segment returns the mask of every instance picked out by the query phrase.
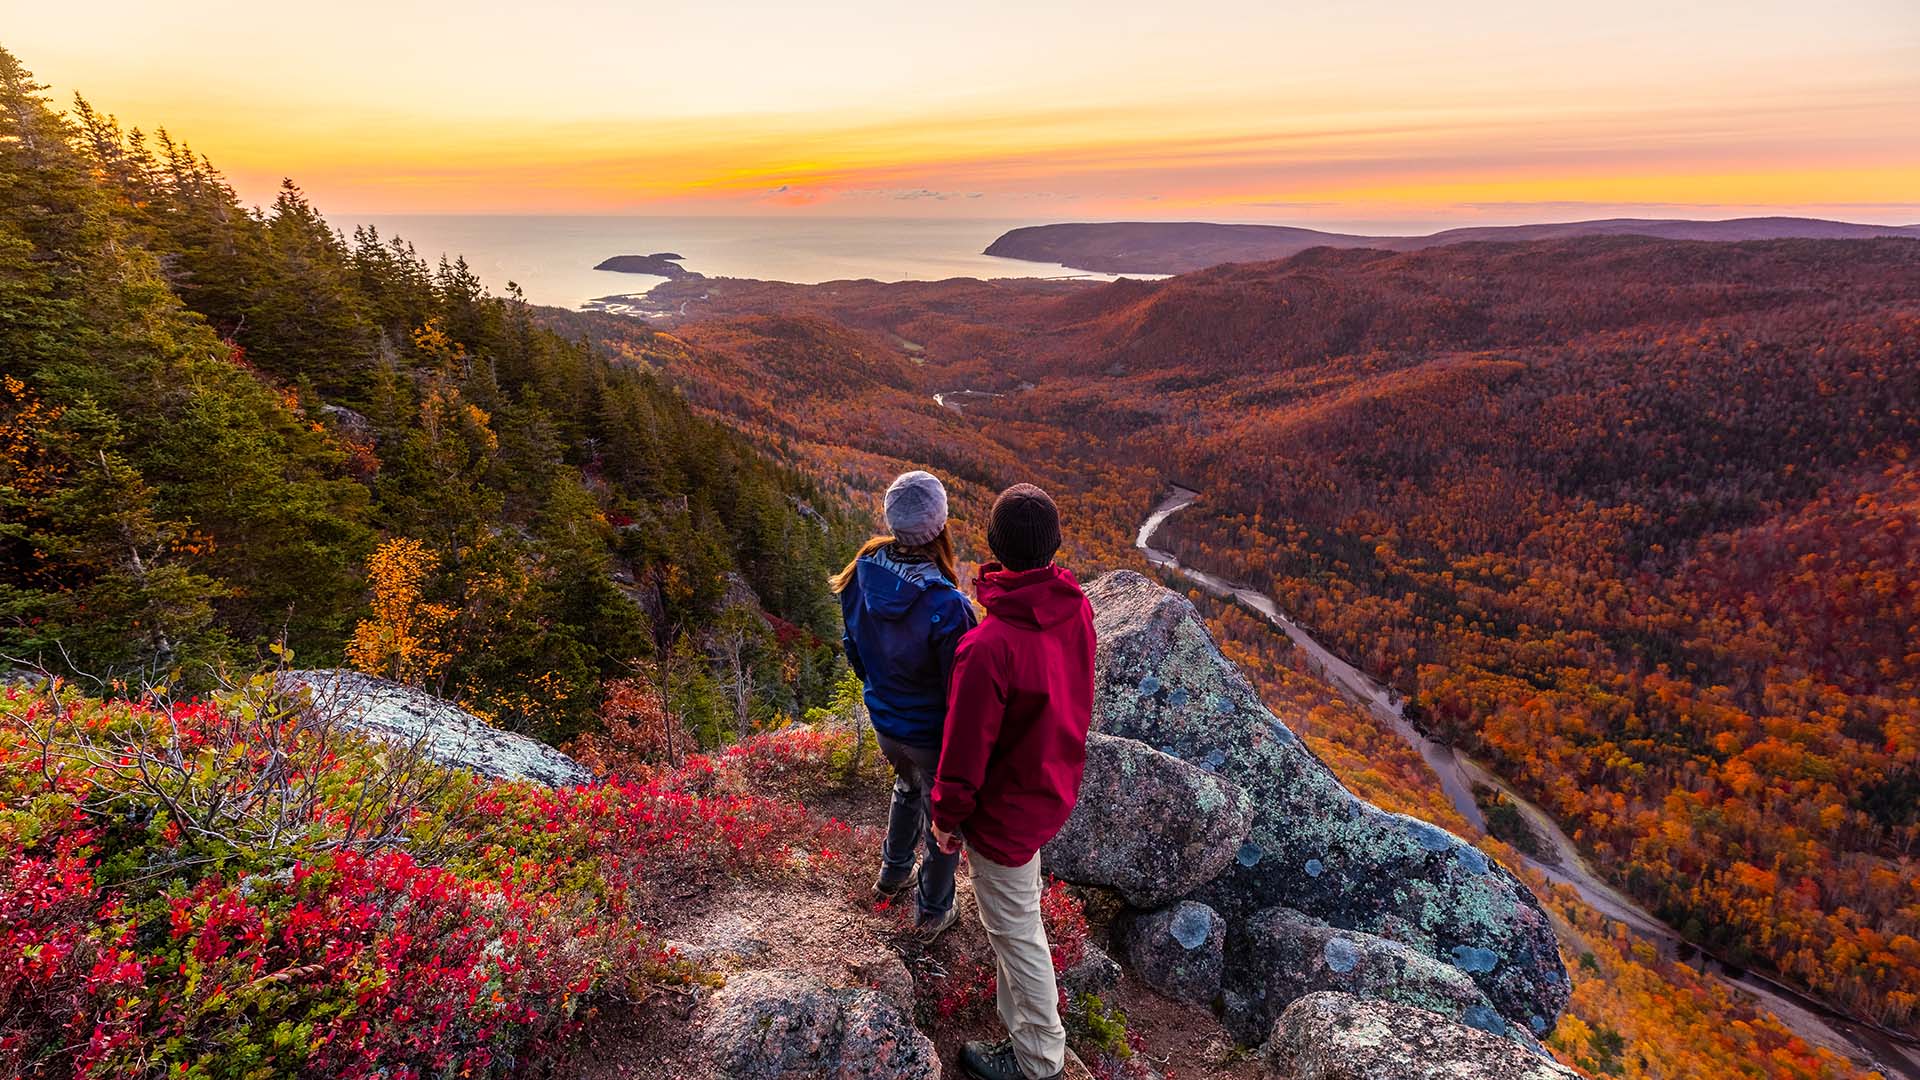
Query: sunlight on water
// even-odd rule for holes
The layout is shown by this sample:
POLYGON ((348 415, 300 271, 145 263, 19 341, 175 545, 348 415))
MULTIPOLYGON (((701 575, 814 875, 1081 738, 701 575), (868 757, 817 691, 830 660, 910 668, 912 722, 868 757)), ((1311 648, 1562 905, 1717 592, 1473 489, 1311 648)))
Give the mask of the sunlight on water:
POLYGON ((1095 274, 1058 265, 986 256, 979 253, 1003 232, 1031 221, 834 218, 481 215, 336 216, 333 224, 349 232, 357 225, 374 225, 384 235, 407 238, 430 263, 461 254, 491 290, 503 291, 509 279, 519 284, 532 303, 571 308, 606 295, 643 292, 665 279, 653 276, 593 270, 595 265, 612 255, 669 252, 683 256, 686 269, 714 277, 742 277, 805 283, 864 278, 886 281, 1024 277, 1112 280, 1115 275, 1095 274))

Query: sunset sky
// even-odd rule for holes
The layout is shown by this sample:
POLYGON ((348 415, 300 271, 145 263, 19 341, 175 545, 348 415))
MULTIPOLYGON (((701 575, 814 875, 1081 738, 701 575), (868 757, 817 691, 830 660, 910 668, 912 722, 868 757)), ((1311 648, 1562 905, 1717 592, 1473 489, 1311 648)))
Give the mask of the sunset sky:
POLYGON ((1704 217, 1781 211, 1886 223, 1920 221, 1920 5, 1911 0, 1617 2, 1584 5, 1478 0, 947 3, 572 0, 547 4, 346 0, 325 4, 0 0, 0 39, 65 103, 76 89, 128 126, 167 127, 226 170, 248 200, 266 200, 282 173, 294 176, 329 211, 940 215, 1037 219, 1162 218, 1358 223, 1560 220, 1624 213, 1704 217))

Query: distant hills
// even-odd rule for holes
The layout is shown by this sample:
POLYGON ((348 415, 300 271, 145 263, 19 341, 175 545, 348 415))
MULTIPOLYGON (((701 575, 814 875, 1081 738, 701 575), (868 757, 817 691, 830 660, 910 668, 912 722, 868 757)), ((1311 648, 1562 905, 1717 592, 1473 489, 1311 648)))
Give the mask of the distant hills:
POLYGON ((1328 232, 1291 226, 1189 222, 1064 223, 1018 228, 999 236, 984 254, 1028 261, 1056 263, 1094 272, 1178 274, 1230 262, 1257 262, 1284 258, 1313 247, 1364 248, 1404 251, 1475 241, 1530 241, 1613 235, 1631 235, 1673 240, 1739 241, 1799 238, 1822 239, 1920 238, 1920 225, 1887 226, 1790 217, 1758 217, 1717 221, 1621 218, 1577 222, 1457 228, 1422 236, 1372 236, 1328 232))

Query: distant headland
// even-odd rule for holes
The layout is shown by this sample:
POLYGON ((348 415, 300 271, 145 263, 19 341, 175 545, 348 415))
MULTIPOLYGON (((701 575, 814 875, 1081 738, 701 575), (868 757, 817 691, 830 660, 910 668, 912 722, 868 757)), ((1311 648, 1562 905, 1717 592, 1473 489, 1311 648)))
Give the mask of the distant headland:
POLYGON ((1515 242, 1612 235, 1638 236, 1672 240, 1740 241, 1786 239, 1869 239, 1883 237, 1920 238, 1920 225, 1886 226, 1790 217, 1757 217, 1716 221, 1619 218, 1579 222, 1457 228, 1422 236, 1368 236, 1277 225, 1162 222, 1065 223, 1016 228, 1002 235, 984 250, 986 255, 1057 264, 1094 272, 1179 274, 1229 262, 1257 262, 1285 258, 1313 247, 1364 248, 1404 251, 1475 241, 1515 242))
POLYGON ((680 263, 686 258, 678 253, 664 252, 645 255, 627 254, 610 257, 597 264, 593 269, 617 272, 661 276, 674 280, 699 279, 705 275, 685 269, 680 263))

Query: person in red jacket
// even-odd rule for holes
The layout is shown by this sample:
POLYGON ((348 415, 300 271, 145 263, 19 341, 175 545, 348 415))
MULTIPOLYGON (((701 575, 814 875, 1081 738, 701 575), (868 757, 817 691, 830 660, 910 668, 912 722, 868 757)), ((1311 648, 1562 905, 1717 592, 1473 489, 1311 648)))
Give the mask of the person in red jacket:
POLYGON ((1052 562, 1060 543, 1059 517, 1051 499, 1037 487, 1021 483, 1002 492, 993 508, 987 541, 997 561, 981 568, 975 589, 987 617, 959 642, 950 686, 946 728, 931 798, 935 835, 944 851, 968 847, 978 913, 996 957, 997 1010, 1011 1038, 998 1043, 969 1042, 962 1050, 961 1066, 979 1080, 1050 1080, 1063 1074, 1067 1049, 1051 955, 1040 913, 1040 848, 1060 830, 1076 803, 1082 778, 1093 702, 1095 639, 1091 608, 1074 575, 1052 562))

